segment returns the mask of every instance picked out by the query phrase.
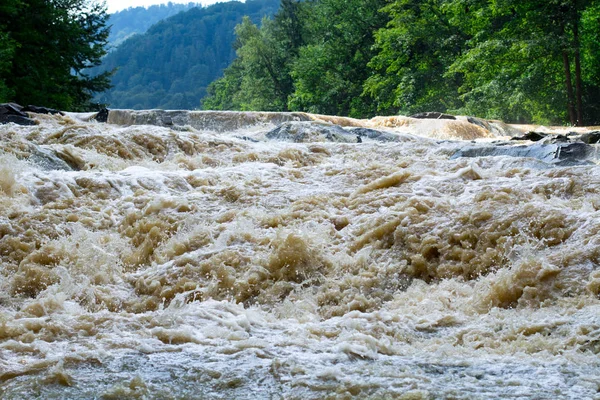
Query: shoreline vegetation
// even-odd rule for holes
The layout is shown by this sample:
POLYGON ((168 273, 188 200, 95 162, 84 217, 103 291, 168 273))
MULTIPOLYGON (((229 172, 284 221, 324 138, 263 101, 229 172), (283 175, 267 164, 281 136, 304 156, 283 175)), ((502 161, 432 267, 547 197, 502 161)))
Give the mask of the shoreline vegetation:
POLYGON ((86 0, 53 1, 31 0, 23 1, 7 0, 0 7, 0 101, 33 104, 69 111, 95 110, 99 107, 232 110, 247 111, 295 111, 363 118, 379 115, 408 115, 431 111, 505 121, 510 123, 579 126, 600 124, 600 70, 594 67, 600 62, 600 0, 570 2, 537 0, 494 2, 483 0, 392 0, 324 0, 306 1, 282 0, 277 11, 267 0, 223 3, 201 8, 192 8, 155 24, 148 32, 125 41, 105 58, 109 32, 107 9, 86 0))

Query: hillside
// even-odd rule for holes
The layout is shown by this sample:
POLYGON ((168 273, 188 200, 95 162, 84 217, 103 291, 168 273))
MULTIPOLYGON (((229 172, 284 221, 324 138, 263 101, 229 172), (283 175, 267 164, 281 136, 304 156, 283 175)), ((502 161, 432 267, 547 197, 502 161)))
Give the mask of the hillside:
POLYGON ((191 2, 187 4, 176 4, 172 3, 156 5, 148 7, 131 7, 121 11, 111 14, 109 18, 108 23, 111 27, 109 38, 109 45, 112 50, 121 43, 135 34, 144 33, 154 24, 162 20, 199 5, 191 2))
POLYGON ((217 4, 203 8, 194 8, 173 16, 154 25, 144 35, 137 35, 125 41, 105 58, 102 65, 97 72, 116 69, 112 79, 113 88, 97 96, 95 100, 115 108, 148 109, 152 108, 175 109, 194 109, 200 107, 200 99, 205 95, 208 84, 219 76, 235 57, 233 45, 234 37, 234 28, 246 15, 257 24, 262 17, 273 15, 279 5, 279 0, 251 0, 244 3, 235 1, 217 4))

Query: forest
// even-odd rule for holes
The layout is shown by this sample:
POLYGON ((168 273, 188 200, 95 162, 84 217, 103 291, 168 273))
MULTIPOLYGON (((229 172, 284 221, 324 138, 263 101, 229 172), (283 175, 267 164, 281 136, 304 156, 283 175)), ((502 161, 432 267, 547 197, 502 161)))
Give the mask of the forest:
POLYGON ((136 34, 143 34, 153 25, 160 21, 192 8, 200 6, 200 4, 191 2, 186 4, 182 4, 169 2, 170 3, 154 5, 147 7, 132 7, 110 14, 108 21, 110 28, 110 33, 108 38, 109 46, 109 51, 111 51, 124 41, 136 34))
POLYGON ((143 10, 132 9, 109 17, 104 6, 90 0, 3 0, 0 4, 0 101, 38 104, 66 110, 86 110, 101 107, 145 109, 151 108, 182 109, 301 111, 363 118, 378 115, 411 114, 428 111, 470 115, 509 122, 578 125, 600 125, 600 0, 255 0, 225 2, 206 7, 178 6, 156 7, 153 17, 137 18, 143 10), (160 21, 141 34, 154 19, 172 15, 160 21), (110 40, 122 42, 109 54, 110 40))
POLYGON ((272 15, 278 10, 279 0, 248 0, 243 3, 236 1, 221 3, 206 7, 195 7, 159 22, 152 26, 144 35, 136 35, 123 42, 103 59, 102 66, 93 70, 95 73, 112 72, 112 88, 96 96, 97 103, 107 104, 114 108, 149 109, 153 108, 170 109, 197 109, 200 105, 200 100, 206 93, 206 89, 210 82, 218 78, 235 57, 234 42, 234 28, 246 15, 252 21, 259 22, 263 16, 272 15))
POLYGON ((202 106, 207 109, 298 111, 359 117, 437 111, 524 123, 528 122, 578 125, 600 124, 600 0, 327 0, 301 1, 284 0, 274 18, 264 18, 259 25, 246 18, 236 28, 236 58, 220 78, 210 85, 202 106))

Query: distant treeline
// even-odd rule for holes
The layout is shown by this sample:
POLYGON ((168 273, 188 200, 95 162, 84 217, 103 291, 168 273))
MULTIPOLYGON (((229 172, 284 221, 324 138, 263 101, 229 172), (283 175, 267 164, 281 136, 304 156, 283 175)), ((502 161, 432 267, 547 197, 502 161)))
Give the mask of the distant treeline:
POLYGON ((319 0, 305 1, 284 0, 274 18, 262 20, 260 27, 247 18, 235 28, 237 57, 221 77, 210 85, 202 107, 206 109, 296 111, 365 117, 381 114, 410 114, 423 111, 437 111, 466 114, 515 122, 600 124, 600 1, 596 0, 394 0, 319 0))
POLYGON ((182 4, 170 2, 166 4, 154 5, 147 7, 132 7, 110 14, 108 21, 110 28, 110 34, 108 38, 109 44, 109 51, 121 43, 135 34, 144 33, 154 24, 162 20, 200 5, 197 3, 191 2, 186 4, 182 4))
POLYGON ((149 109, 153 108, 170 109, 199 109, 201 98, 205 96, 208 84, 217 78, 235 57, 234 42, 234 27, 242 21, 243 16, 249 16, 251 21, 259 22, 265 15, 273 15, 279 7, 279 0, 248 0, 243 3, 235 1, 217 4, 203 8, 197 7, 173 16, 154 25, 143 35, 136 35, 126 40, 104 58, 101 68, 93 72, 115 71, 112 77, 112 88, 96 96, 95 100, 115 108, 149 109))

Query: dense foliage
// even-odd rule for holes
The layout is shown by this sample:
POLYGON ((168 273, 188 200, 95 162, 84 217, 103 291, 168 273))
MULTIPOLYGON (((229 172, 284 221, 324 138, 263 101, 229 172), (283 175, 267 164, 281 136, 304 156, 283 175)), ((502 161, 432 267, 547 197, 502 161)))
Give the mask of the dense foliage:
POLYGON ((236 46, 237 58, 225 72, 223 77, 210 85, 208 95, 203 102, 204 109, 274 110, 304 110, 316 113, 361 116, 375 111, 373 102, 361 95, 363 82, 369 75, 368 62, 373 55, 373 30, 386 25, 387 17, 378 11, 386 0, 323 0, 312 2, 301 2, 294 0, 282 0, 281 6, 274 18, 263 20, 260 28, 246 20, 236 28, 236 46))
POLYGON ((438 111, 469 114, 515 122, 528 122, 581 124, 600 123, 600 7, 600 0, 352 0, 320 0, 306 1, 284 0, 275 18, 263 20, 260 27, 245 19, 237 28, 236 58, 221 78, 212 83, 203 102, 204 108, 251 110, 297 110, 362 117, 380 114, 438 111))
POLYGON ((248 0, 243 3, 235 1, 217 4, 203 8, 196 7, 168 18, 154 25, 144 35, 136 35, 125 41, 116 49, 105 57, 100 71, 110 71, 116 69, 112 79, 113 88, 98 96, 97 100, 114 108, 148 109, 152 108, 175 109, 194 109, 199 107, 201 98, 205 95, 208 84, 219 76, 235 57, 233 46, 234 38, 234 27, 241 22, 243 16, 248 16, 253 21, 259 22, 264 15, 272 15, 279 5, 279 0, 248 0))
POLYGON ((108 35, 106 23, 108 16, 103 5, 86 0, 3 0, 0 4, 0 102, 11 101, 23 104, 35 104, 67 110, 84 110, 92 107, 90 101, 94 92, 106 89, 109 85, 109 72, 93 77, 87 72, 89 68, 99 64, 104 53, 108 35))
POLYGON ((107 23, 111 27, 108 39, 110 48, 114 48, 127 39, 136 34, 143 34, 153 25, 162 20, 199 5, 200 4, 191 2, 186 4, 182 4, 170 2, 166 4, 154 5, 147 7, 131 7, 111 14, 107 23))

